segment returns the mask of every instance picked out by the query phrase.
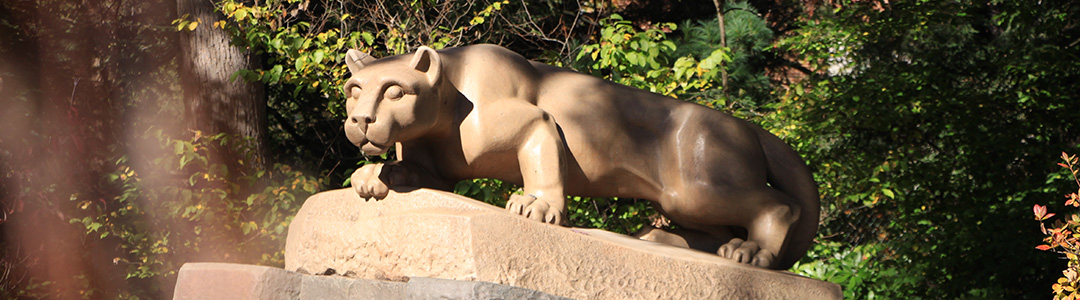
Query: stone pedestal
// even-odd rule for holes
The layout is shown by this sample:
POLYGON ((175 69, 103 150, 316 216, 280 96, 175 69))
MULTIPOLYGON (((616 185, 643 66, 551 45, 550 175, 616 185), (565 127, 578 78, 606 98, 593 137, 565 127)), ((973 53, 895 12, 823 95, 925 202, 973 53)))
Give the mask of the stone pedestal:
POLYGON ((236 300, 333 300, 346 299, 369 300, 416 300, 439 299, 472 300, 507 299, 562 300, 568 299, 528 289, 485 282, 416 277, 408 278, 404 281, 392 281, 348 278, 340 276, 306 275, 271 267, 222 263, 187 263, 180 270, 174 296, 175 300, 217 300, 221 299, 236 300))
POLYGON ((290 226, 285 254, 286 270, 307 274, 335 274, 353 278, 402 281, 415 277, 424 277, 496 283, 577 299, 842 299, 842 293, 838 285, 783 272, 764 269, 741 264, 707 253, 649 242, 601 230, 562 227, 531 221, 490 205, 446 192, 421 189, 404 192, 391 192, 387 198, 379 201, 366 201, 359 198, 350 188, 319 193, 308 199, 290 226))
POLYGON ((299 298, 301 278, 299 274, 281 269, 261 266, 219 263, 185 263, 179 272, 174 293, 174 300, 229 299, 241 300, 250 299, 282 300, 295 299, 299 298))

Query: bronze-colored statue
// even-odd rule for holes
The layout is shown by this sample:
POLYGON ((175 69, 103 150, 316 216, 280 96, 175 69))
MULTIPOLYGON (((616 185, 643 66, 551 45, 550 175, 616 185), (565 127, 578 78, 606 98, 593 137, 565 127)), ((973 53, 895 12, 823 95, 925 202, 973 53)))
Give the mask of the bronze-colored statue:
POLYGON ((820 207, 817 187, 805 163, 787 144, 758 126, 711 109, 560 68, 530 61, 507 49, 489 44, 437 50, 421 46, 416 53, 377 59, 351 49, 345 57, 353 77, 345 84, 348 118, 343 125, 348 139, 369 155, 383 154, 396 142, 398 162, 366 165, 352 174, 351 182, 361 197, 382 199, 393 186, 424 187, 448 190, 462 179, 492 178, 523 185, 523 194, 510 197, 506 209, 536 221, 566 225, 566 195, 649 199, 659 211, 681 228, 670 232, 655 230, 641 236, 646 239, 710 251, 741 262, 776 269, 788 269, 808 249, 816 232, 820 207))

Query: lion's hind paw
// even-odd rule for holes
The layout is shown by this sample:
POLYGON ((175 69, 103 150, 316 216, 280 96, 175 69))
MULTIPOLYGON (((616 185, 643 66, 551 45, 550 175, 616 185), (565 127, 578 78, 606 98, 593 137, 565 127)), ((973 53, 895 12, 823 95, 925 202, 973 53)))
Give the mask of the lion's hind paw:
POLYGON ((738 238, 734 238, 717 250, 717 255, 726 258, 734 260, 740 263, 750 264, 756 266, 764 268, 769 268, 775 258, 775 254, 771 251, 767 249, 762 249, 755 241, 746 241, 738 238))

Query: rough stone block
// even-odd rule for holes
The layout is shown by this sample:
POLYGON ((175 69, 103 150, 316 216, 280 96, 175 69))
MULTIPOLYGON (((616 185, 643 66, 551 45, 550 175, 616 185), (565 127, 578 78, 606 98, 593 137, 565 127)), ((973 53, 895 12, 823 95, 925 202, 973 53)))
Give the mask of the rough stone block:
POLYGON ((209 300, 222 299, 245 300, 285 300, 296 299, 300 296, 301 274, 287 271, 283 269, 261 266, 221 263, 187 263, 182 266, 179 272, 173 298, 177 300, 209 300))
POLYGON ((364 201, 349 188, 317 194, 308 199, 290 226, 285 255, 286 269, 311 274, 337 273, 350 277, 391 280, 412 277, 425 277, 489 282, 525 288, 574 299, 842 299, 842 294, 838 285, 787 273, 740 264, 711 254, 644 241, 601 230, 562 227, 531 221, 493 206, 446 192, 421 189, 404 192, 392 192, 382 201, 364 201))
POLYGON ((367 279, 355 279, 337 276, 304 275, 299 299, 304 300, 357 299, 406 299, 406 283, 367 279))
POLYGON ((570 300, 570 299, 551 295, 533 290, 488 282, 455 280, 435 278, 416 277, 409 279, 407 294, 409 300, 444 299, 467 300, 510 299, 549 300, 570 300))
POLYGON ((566 299, 537 291, 487 282, 415 277, 406 278, 406 282, 350 278, 334 275, 306 275, 277 268, 262 266, 221 263, 188 263, 181 268, 173 299, 281 299, 326 300, 352 299, 409 300, 441 299, 466 300, 515 299, 550 300, 566 299))

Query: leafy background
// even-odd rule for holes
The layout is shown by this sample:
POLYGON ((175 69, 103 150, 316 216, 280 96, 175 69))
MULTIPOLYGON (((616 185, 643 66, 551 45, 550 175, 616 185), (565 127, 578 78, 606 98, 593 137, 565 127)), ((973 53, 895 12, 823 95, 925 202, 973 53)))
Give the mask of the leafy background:
MULTIPOLYGON (((713 1, 414 1, 350 2, 318 0, 213 1, 218 19, 207 20, 176 12, 176 1, 15 1, 0 3, 0 155, 0 280, 2 298, 169 298, 178 267, 187 261, 223 261, 281 266, 285 227, 305 198, 321 190, 341 188, 356 166, 395 158, 363 156, 342 137, 343 99, 339 90, 348 73, 342 61, 346 49, 356 48, 379 57, 407 53, 424 44, 437 48, 483 43, 501 44, 529 58, 711 107, 760 124, 795 147, 813 168, 822 192, 821 228, 811 252, 790 271, 842 285, 846 298, 1044 298, 1067 261, 1034 248, 1045 237, 1030 219, 1032 205, 1048 203, 1052 211, 1069 211, 1059 197, 1072 187, 1068 171, 1055 167, 1061 151, 1078 152, 1080 7, 1075 1, 722 1, 726 34, 721 35, 713 1), (195 117, 184 107, 177 36, 203 30, 226 31, 234 46, 252 53, 259 63, 233 73, 234 80, 258 83, 265 90, 266 138, 248 137, 176 125, 195 117)), ((575 198, 569 203, 573 223, 625 233, 663 222, 643 199, 575 198)), ((457 183, 455 192, 498 205, 519 188, 488 178, 457 183)))

